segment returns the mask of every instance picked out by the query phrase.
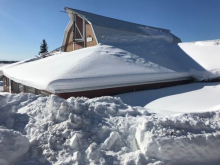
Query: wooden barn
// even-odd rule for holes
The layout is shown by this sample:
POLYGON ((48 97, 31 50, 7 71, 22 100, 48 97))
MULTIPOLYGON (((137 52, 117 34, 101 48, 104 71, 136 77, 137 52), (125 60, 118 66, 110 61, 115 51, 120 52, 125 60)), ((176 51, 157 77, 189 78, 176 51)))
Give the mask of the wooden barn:
POLYGON ((67 52, 97 45, 99 43, 103 43, 103 39, 110 33, 119 34, 129 35, 136 34, 150 35, 145 31, 141 29, 145 28, 148 28, 158 30, 165 33, 169 33, 173 38, 172 42, 176 43, 181 42, 181 40, 170 32, 170 30, 159 28, 143 25, 138 24, 124 21, 107 17, 102 16, 86 12, 74 9, 68 8, 64 8, 67 13, 70 19, 70 21, 68 25, 65 30, 63 41, 62 46, 63 44, 63 48, 62 51, 67 52))
POLYGON ((66 99, 72 96, 84 96, 89 98, 108 95, 114 95, 122 93, 131 92, 149 89, 153 89, 183 84, 192 82, 193 80, 188 72, 177 65, 176 59, 174 60, 172 56, 167 56, 171 53, 166 53, 164 47, 181 42, 181 40, 170 32, 170 30, 132 23, 102 16, 70 8, 64 8, 70 19, 64 33, 63 42, 61 47, 49 53, 47 58, 39 58, 20 62, 5 68, 2 72, 3 76, 4 90, 6 92, 16 93, 25 92, 44 95, 55 94, 66 99))

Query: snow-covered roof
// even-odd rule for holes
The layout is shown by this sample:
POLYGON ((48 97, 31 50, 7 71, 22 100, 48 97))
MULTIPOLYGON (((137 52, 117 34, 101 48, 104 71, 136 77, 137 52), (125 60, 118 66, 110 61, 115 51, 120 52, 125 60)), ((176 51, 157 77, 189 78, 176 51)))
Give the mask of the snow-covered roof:
POLYGON ((84 16, 87 20, 93 24, 103 26, 112 28, 117 29, 134 32, 144 34, 148 34, 143 30, 141 30, 145 27, 147 27, 160 30, 166 32, 170 32, 170 30, 166 29, 153 27, 129 22, 112 18, 91 13, 75 9, 69 8, 66 7, 65 9, 67 13, 71 15, 74 12, 81 15, 82 16, 84 16))
POLYGON ((166 29, 160 28, 134 23, 129 22, 117 19, 111 18, 108 17, 95 14, 79 10, 66 7, 65 8, 65 9, 69 16, 70 20, 74 19, 73 18, 72 14, 77 14, 84 18, 93 25, 96 25, 110 28, 115 29, 137 33, 146 35, 150 35, 146 29, 146 28, 149 29, 149 28, 155 30, 166 33, 169 33, 174 38, 176 42, 181 42, 181 40, 170 32, 170 30, 166 29))
MULTIPOLYGON (((136 45, 138 49, 133 48, 131 51, 125 47, 117 47, 99 44, 99 45, 70 52, 64 52, 53 56, 38 60, 18 64, 3 70, 4 74, 11 79, 19 83, 39 89, 58 93, 90 90, 133 85, 144 84, 163 81, 170 81, 182 79, 186 79, 190 77, 190 73, 185 69, 171 56, 167 55, 163 55, 162 51, 152 56, 153 52, 149 52, 148 47, 144 46, 136 45)), ((161 50, 159 47, 157 51, 161 50)))
POLYGON ((208 40, 206 41, 198 41, 194 42, 180 43, 178 44, 181 49, 191 58, 191 61, 195 61, 206 71, 204 72, 198 72, 198 70, 194 71, 193 70, 193 75, 198 79, 209 79, 220 76, 220 63, 219 65, 220 57, 220 40, 208 40))
POLYGON ((170 42, 168 37, 148 36, 143 41, 139 35, 140 42, 137 42, 119 43, 109 45, 103 44, 70 52, 63 52, 40 60, 34 59, 13 64, 3 68, 3 74, 16 82, 39 89, 56 93, 60 93, 82 91, 117 87, 153 83, 171 81, 186 79, 193 77, 200 79, 208 79, 218 77, 220 76, 218 61, 220 57, 218 53, 220 50, 220 46, 218 41, 175 44, 170 42))

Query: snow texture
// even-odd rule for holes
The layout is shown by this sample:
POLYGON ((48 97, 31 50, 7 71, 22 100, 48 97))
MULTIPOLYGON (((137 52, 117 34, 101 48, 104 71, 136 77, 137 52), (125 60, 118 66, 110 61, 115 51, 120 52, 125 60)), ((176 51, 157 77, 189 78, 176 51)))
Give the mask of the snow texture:
POLYGON ((0 134, 11 138, 6 138, 0 141, 0 146, 3 142, 4 150, 0 150, 0 160, 5 164, 10 164, 10 161, 16 161, 16 165, 44 165, 97 164, 110 164, 143 165, 147 164, 151 165, 166 164, 219 164, 220 160, 220 150, 218 146, 220 145, 220 111, 216 111, 193 113, 189 113, 159 118, 148 112, 146 108, 132 107, 122 102, 120 98, 116 97, 103 97, 91 99, 83 98, 69 98, 67 101, 54 95, 47 97, 36 96, 31 94, 13 94, 1 93, 0 106, 0 110, 1 116, 0 120, 1 124, 0 134), (11 150, 12 145, 11 141, 15 142, 17 146, 15 150, 11 150), (11 155, 10 159, 7 157, 1 155, 11 155), (22 146, 22 151, 19 150, 22 146))
POLYGON ((165 116, 169 114, 179 114, 195 112, 203 112, 212 111, 220 109, 220 104, 218 99, 220 96, 220 83, 194 83, 190 84, 182 85, 160 89, 149 90, 129 93, 117 95, 117 97, 120 97, 124 103, 126 103, 132 106, 139 106, 144 107, 151 113, 156 113, 157 116, 165 116))
MULTIPOLYGON (((103 32, 108 31, 108 35, 103 35, 101 30, 99 29, 96 35, 102 37, 101 42, 105 43, 92 47, 66 53, 56 53, 56 55, 41 59, 32 59, 9 65, 2 67, 1 72, 11 79, 22 84, 40 89, 58 93, 107 88, 112 87, 152 83, 164 81, 171 81, 193 77, 199 80, 207 80, 219 77, 219 69, 218 64, 219 58, 218 53, 220 50, 220 45, 218 40, 190 43, 182 43, 178 44, 170 43, 172 40, 172 36, 161 34, 158 31, 154 33, 151 28, 152 37, 133 33, 123 32, 118 33, 114 31, 102 30, 103 32)), ((99 26, 94 28, 100 28, 99 26)))
POLYGON ((171 57, 164 56, 159 54, 155 55, 162 57, 157 61, 153 62, 147 58, 146 52, 144 47, 136 47, 138 52, 142 51, 139 56, 134 53, 113 46, 103 45, 96 46, 71 52, 58 54, 50 57, 34 61, 21 63, 3 70, 4 74, 11 79, 22 84, 40 89, 59 93, 92 89, 96 89, 116 86, 147 83, 154 81, 164 81, 172 79, 180 79, 188 77, 190 74, 185 72, 181 67, 173 62, 175 59, 171 57), (167 62, 162 65, 162 60, 167 62), (173 69, 179 70, 175 72, 173 69), (169 66, 170 69, 166 68, 169 66))
POLYGON ((204 70, 205 71, 191 69, 191 72, 193 76, 199 80, 205 80, 214 78, 220 76, 220 67, 218 62, 220 59, 219 53, 220 51, 220 40, 209 40, 207 41, 201 41, 185 43, 180 43, 178 44, 183 51, 187 54, 188 54, 190 58, 198 63, 204 70))

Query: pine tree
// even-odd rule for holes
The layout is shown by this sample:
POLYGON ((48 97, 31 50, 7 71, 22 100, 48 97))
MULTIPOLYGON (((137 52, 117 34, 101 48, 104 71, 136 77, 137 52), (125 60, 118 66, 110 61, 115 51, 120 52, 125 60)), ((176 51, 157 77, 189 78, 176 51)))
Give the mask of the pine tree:
POLYGON ((44 53, 48 52, 48 47, 46 42, 44 38, 40 47, 40 50, 39 55, 40 53, 44 53))

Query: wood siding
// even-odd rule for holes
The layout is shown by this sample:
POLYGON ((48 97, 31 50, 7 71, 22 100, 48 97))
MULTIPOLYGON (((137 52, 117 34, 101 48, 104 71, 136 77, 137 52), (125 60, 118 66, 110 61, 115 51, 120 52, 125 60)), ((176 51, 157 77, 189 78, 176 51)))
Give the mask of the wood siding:
MULTIPOLYGON (((83 35, 83 19, 76 15, 76 24, 78 27, 79 31, 81 32, 79 33, 77 29, 76 27, 75 29, 75 34, 74 38, 77 39, 81 38, 81 37, 80 33, 83 35)), ((84 42, 74 42, 74 46, 73 50, 77 50, 83 48, 84 48, 84 42)))
POLYGON ((93 31, 92 27, 86 20, 86 25, 85 23, 86 29, 86 37, 87 39, 90 35, 91 36, 93 40, 91 41, 93 42, 86 42, 86 47, 89 47, 97 45, 97 43, 94 32, 93 31))
POLYGON ((139 91, 152 89, 156 89, 161 88, 174 86, 179 85, 186 84, 194 82, 193 78, 188 80, 185 80, 169 82, 164 82, 151 84, 139 85, 132 86, 120 87, 104 89, 94 90, 77 92, 65 93, 60 93, 55 95, 57 95, 65 99, 66 99, 73 96, 74 97, 86 97, 91 98, 103 96, 111 96, 124 93, 139 91))
MULTIPOLYGON (((103 96, 111 96, 124 93, 139 91, 152 89, 156 89, 161 88, 168 87, 185 84, 192 83, 194 82, 194 79, 187 79, 189 80, 184 80, 169 82, 164 82, 151 84, 137 85, 132 86, 120 87, 111 88, 94 90, 77 92, 61 93, 55 93, 56 95, 65 99, 69 98, 70 97, 86 97, 91 98, 103 96)), ((15 93, 19 93, 21 92, 28 93, 28 88, 31 88, 24 85, 12 81, 14 86, 12 92, 15 93), (23 87, 23 91, 19 91, 19 85, 22 85, 23 87)), ((37 89, 34 89, 34 92, 30 92, 37 95, 41 94, 45 96, 47 96, 54 93, 37 89)), ((5 77, 3 78, 4 82, 4 92, 9 92, 9 86, 6 85, 6 79, 9 79, 5 77)))
MULTIPOLYGON (((80 38, 81 38, 81 36, 77 30, 75 28, 76 34, 73 34, 73 25, 67 33, 66 44, 66 46, 64 48, 64 52, 68 52, 76 50, 83 48, 84 48, 84 42, 73 42, 73 44, 67 44, 70 43, 73 41, 73 36, 75 39, 80 38)), ((85 22, 85 38, 86 44, 85 42, 85 47, 89 47, 97 45, 97 43, 94 32, 93 33, 92 27, 86 20, 85 22), (92 41, 91 42, 87 42, 87 37, 92 37, 92 41)), ((76 16, 76 23, 81 33, 82 35, 83 33, 83 19, 78 16, 76 16)))
POLYGON ((73 51, 73 44, 67 44, 73 41, 73 26, 72 26, 69 31, 68 30, 66 41, 67 39, 66 44, 66 46, 64 48, 64 52, 68 52, 73 51))
POLYGON ((9 92, 9 79, 8 78, 4 76, 3 79, 3 91, 5 92, 9 92))

